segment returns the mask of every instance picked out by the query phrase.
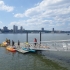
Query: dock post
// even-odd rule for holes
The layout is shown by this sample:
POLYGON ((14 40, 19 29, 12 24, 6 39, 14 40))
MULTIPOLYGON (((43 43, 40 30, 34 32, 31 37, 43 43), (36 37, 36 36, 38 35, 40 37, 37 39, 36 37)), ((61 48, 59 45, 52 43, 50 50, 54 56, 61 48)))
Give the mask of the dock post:
POLYGON ((26 34, 26 42, 28 42, 28 31, 26 34))
POLYGON ((40 33, 40 45, 41 43, 41 31, 40 33))

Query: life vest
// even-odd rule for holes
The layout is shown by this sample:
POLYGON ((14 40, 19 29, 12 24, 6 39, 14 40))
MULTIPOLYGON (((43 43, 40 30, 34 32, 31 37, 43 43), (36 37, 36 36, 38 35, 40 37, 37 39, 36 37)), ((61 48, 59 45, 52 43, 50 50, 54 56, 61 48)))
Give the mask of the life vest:
POLYGON ((37 42, 37 39, 34 39, 34 42, 37 42))

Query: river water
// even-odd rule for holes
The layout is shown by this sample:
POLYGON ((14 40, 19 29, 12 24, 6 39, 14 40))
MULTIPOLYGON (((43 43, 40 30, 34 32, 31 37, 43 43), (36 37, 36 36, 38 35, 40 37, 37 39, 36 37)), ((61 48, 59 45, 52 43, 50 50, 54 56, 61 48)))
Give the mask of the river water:
MULTIPOLYGON (((0 70, 70 70, 70 52, 64 51, 66 52, 60 51, 61 52, 57 51, 45 51, 33 53, 22 54, 18 52, 14 53, 7 51, 5 47, 0 47, 0 70)), ((0 34, 0 42, 1 44, 4 40, 5 42, 6 37, 7 38, 11 40, 14 40, 16 43, 19 39, 21 43, 22 42, 25 42, 26 40, 26 34, 0 34)), ((70 35, 64 34, 42 34, 42 41, 58 40, 65 40, 70 39, 70 35)), ((37 38, 38 42, 40 39, 40 35, 38 34, 29 34, 28 37, 29 37, 28 40, 29 42, 33 42, 34 38, 37 38)))

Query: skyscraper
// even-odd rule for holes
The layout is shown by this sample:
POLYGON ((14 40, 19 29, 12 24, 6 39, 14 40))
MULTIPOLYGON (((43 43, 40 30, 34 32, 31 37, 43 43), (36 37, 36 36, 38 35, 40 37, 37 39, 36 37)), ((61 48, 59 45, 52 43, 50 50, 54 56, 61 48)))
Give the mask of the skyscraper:
POLYGON ((54 32, 54 28, 52 28, 53 33, 54 32))
POLYGON ((23 31, 23 27, 21 25, 20 30, 21 34, 23 31))
POLYGON ((44 31, 44 28, 41 28, 42 31, 44 31))
POLYGON ((3 27, 4 32, 5 31, 8 31, 8 27, 4 26, 6 27, 3 27))
POLYGON ((18 32, 18 26, 13 25, 13 32, 16 33, 18 32))
POLYGON ((23 29, 22 25, 20 28, 21 32, 23 29))

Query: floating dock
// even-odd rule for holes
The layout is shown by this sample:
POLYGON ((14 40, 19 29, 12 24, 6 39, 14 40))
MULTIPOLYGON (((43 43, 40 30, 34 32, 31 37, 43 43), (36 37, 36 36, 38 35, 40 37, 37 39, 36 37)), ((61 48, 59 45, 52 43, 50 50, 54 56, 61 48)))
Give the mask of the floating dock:
MULTIPOLYGON (((37 50, 44 51, 70 51, 70 40, 54 40, 50 41, 42 41, 40 45, 40 43, 37 43, 35 47, 34 42, 24 43, 20 43, 21 48, 25 47, 23 48, 29 48, 35 50, 39 51, 37 50)), ((16 50, 23 53, 25 52, 29 52, 24 50, 20 49, 22 50, 16 50)), ((17 42, 15 45, 17 46, 17 42)))

